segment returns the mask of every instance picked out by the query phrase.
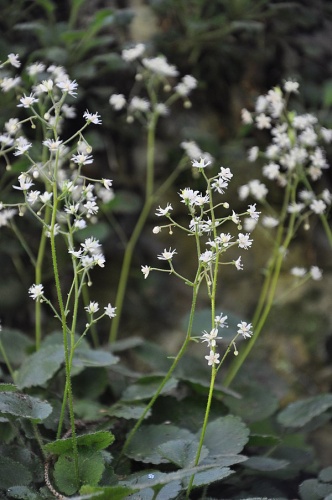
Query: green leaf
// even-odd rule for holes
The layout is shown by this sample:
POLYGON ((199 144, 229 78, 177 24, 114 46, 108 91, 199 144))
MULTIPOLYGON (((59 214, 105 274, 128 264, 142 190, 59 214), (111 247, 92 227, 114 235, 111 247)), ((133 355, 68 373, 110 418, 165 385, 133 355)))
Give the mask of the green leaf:
POLYGON ((108 352, 83 348, 78 347, 75 351, 73 359, 73 366, 77 368, 78 367, 97 367, 110 366, 118 362, 119 358, 108 352))
POLYGON ((332 465, 321 470, 318 477, 319 477, 319 480, 323 482, 328 482, 332 483, 332 465))
POLYGON ((25 486, 14 486, 7 489, 6 493, 9 498, 15 498, 21 500, 40 500, 40 494, 34 491, 32 491, 29 487, 25 486))
POLYGON ((182 486, 180 481, 172 481, 164 486, 158 493, 154 498, 156 499, 154 500, 170 500, 176 498, 179 493, 182 489, 182 486))
POLYGON ((210 483, 221 480, 225 478, 234 473, 235 472, 227 467, 215 467, 217 468, 212 468, 206 471, 200 472, 194 475, 193 487, 198 487, 210 484, 210 483))
POLYGON ((54 467, 54 476, 56 484, 60 491, 68 495, 76 494, 81 484, 89 484, 95 487, 99 482, 105 467, 104 460, 101 452, 97 452, 81 448, 79 449, 78 458, 79 478, 80 484, 76 484, 75 475, 74 457, 72 453, 63 454, 58 459, 54 467))
POLYGON ((275 446, 281 443, 281 438, 278 437, 273 435, 272 435, 251 434, 250 435, 248 443, 248 446, 266 446, 270 447, 275 446))
POLYGON ((64 362, 64 350, 62 346, 49 346, 47 347, 43 347, 25 360, 18 372, 16 382, 19 389, 42 385, 54 376, 54 375, 60 368, 64 362))
POLYGON ((120 500, 128 498, 131 493, 136 493, 137 489, 126 486, 119 486, 97 487, 89 485, 83 485, 79 492, 83 495, 90 495, 88 496, 84 496, 84 499, 111 500, 109 499, 116 500, 120 500))
MULTIPOLYGON (((120 401, 112 406, 106 411, 103 413, 108 415, 126 419, 127 420, 131 419, 138 420, 146 408, 146 405, 135 404, 123 403, 120 401)), ((151 410, 149 410, 146 415, 145 418, 149 417, 151 414, 151 410)))
POLYGON ((8 489, 9 487, 16 486, 28 485, 33 479, 31 474, 29 470, 21 464, 15 461, 8 457, 0 456, 0 489, 8 489))
MULTIPOLYGON (((193 467, 197 453, 198 447, 198 441, 192 440, 178 439, 180 440, 172 440, 162 444, 158 448, 159 452, 164 458, 173 463, 179 467, 184 468, 189 467, 193 467)), ((204 459, 208 455, 209 451, 204 445, 201 451, 201 455, 200 460, 204 459)))
MULTIPOLYGON (((111 432, 107 431, 98 431, 98 432, 77 436, 77 447, 86 447, 94 451, 100 450, 106 448, 115 441, 115 437, 111 432)), ((73 447, 72 442, 72 438, 68 438, 66 439, 60 439, 53 442, 45 445, 44 448, 47 451, 54 454, 62 454, 67 453, 72 451, 73 447)))
MULTIPOLYGON (((240 452, 248 441, 249 430, 245 425, 240 418, 232 415, 228 415, 217 419, 207 425, 206 433, 204 441, 205 446, 209 449, 211 455, 215 456, 241 453, 240 452)), ((196 435, 199 439, 200 432, 196 435)))
POLYGON ((294 428, 303 426, 309 422, 315 417, 323 413, 327 410, 332 407, 332 394, 322 394, 292 403, 279 413, 277 417, 278 422, 284 426, 294 428))
POLYGON ((275 413, 278 407, 278 401, 276 397, 262 386, 257 384, 244 383, 240 385, 234 385, 233 389, 241 395, 240 398, 236 398, 226 395, 223 400, 224 404, 230 409, 231 413, 242 417, 244 421, 249 423, 263 420, 275 413))
MULTIPOLYGON (((18 330, 14 330, 3 328, 0 334, 0 338, 4 348, 6 354, 9 360, 13 366, 20 366, 27 355, 28 349, 34 344, 28 337, 18 330)), ((2 356, 0 352, 0 360, 4 361, 2 356)))
POLYGON ((321 483, 316 479, 309 479, 300 484, 299 490, 300 496, 302 500, 325 500, 327 496, 332 494, 332 484, 326 483, 321 483))
POLYGON ((8 416, 9 415, 17 417, 32 419, 36 421, 43 420, 52 413, 52 408, 50 404, 46 402, 44 402, 37 398, 20 393, 8 392, 2 392, 0 395, 0 414, 8 416))
MULTIPOLYGON (((139 400, 150 399, 156 392, 162 381, 164 377, 150 376, 146 377, 142 377, 137 383, 131 385, 126 389, 122 395, 122 400, 127 401, 135 401, 139 400)), ((160 394, 166 394, 177 387, 178 382, 175 378, 170 378, 166 383, 162 390, 160 394)))
POLYGON ((273 471, 282 469, 288 466, 290 463, 285 460, 276 459, 262 456, 252 456, 244 463, 244 467, 251 469, 262 471, 273 471))
POLYGON ((151 425, 141 426, 140 430, 135 434, 127 449, 126 454, 129 457, 141 462, 148 463, 158 464, 169 462, 161 454, 159 450, 159 446, 168 441, 182 439, 189 440, 195 438, 189 431, 170 425, 163 424, 161 425, 151 425))

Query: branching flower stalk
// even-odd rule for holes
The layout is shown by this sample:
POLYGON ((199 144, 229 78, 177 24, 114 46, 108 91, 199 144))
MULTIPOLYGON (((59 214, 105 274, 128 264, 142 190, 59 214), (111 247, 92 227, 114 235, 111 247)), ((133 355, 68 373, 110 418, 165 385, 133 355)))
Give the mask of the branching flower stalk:
MULTIPOLYGON (((325 188, 320 195, 316 196, 311 183, 321 178, 323 169, 328 168, 324 151, 318 144, 319 139, 328 142, 332 142, 332 131, 319 126, 316 117, 308 114, 300 115, 287 110, 290 94, 298 92, 298 82, 289 81, 284 83, 284 92, 278 87, 269 91, 266 96, 260 96, 256 103, 255 114, 250 114, 246 109, 241 113, 246 124, 255 123, 257 128, 270 130, 273 138, 271 145, 262 154, 255 146, 249 153, 250 162, 261 156, 270 162, 263 166, 263 173, 268 179, 277 181, 280 187, 285 187, 284 196, 280 215, 265 217, 267 227, 277 227, 272 254, 266 268, 264 281, 252 321, 254 330, 254 334, 240 354, 233 362, 223 382, 226 388, 230 385, 253 348, 262 331, 275 300, 276 291, 282 265, 290 245, 302 223, 309 228, 309 217, 315 215, 319 216, 329 242, 332 248, 332 234, 326 215, 332 200, 332 194, 325 188)), ((265 185, 260 185, 258 181, 250 181, 248 185, 241 187, 239 191, 243 198, 250 194, 260 200, 265 199, 267 192, 265 185)), ((321 271, 314 265, 310 274, 313 279, 320 279, 321 271)), ((299 271, 295 268, 292 274, 297 275, 299 271)))

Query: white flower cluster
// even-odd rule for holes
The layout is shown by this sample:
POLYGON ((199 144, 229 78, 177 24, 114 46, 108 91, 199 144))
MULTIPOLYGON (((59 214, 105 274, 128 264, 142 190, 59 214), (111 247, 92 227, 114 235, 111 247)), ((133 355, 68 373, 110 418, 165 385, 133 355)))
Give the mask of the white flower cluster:
MULTIPOLYGON (((214 320, 214 326, 210 332, 204 331, 200 341, 206 342, 209 349, 209 354, 205 356, 209 366, 220 365, 220 354, 216 350, 217 342, 223 338, 218 336, 219 332, 219 328, 223 328, 228 327, 227 322, 228 317, 222 313, 216 316, 214 320)), ((252 336, 252 324, 242 321, 236 325, 238 329, 236 336, 241 335, 244 339, 252 336)), ((235 341, 232 341, 235 350, 235 354, 237 354, 236 346, 235 345, 235 341)))
POLYGON ((188 96, 197 85, 196 79, 190 75, 185 75, 181 80, 174 84, 172 81, 178 77, 179 72, 175 66, 170 64, 164 56, 150 57, 146 57, 147 48, 144 44, 140 43, 132 47, 123 50, 121 56, 124 61, 128 63, 135 63, 137 67, 136 81, 140 82, 144 81, 148 90, 151 86, 151 82, 155 87, 152 97, 147 91, 147 96, 140 97, 135 95, 128 99, 121 93, 115 93, 110 96, 109 102, 112 108, 117 112, 127 107, 127 119, 128 123, 132 123, 135 117, 141 120, 146 120, 147 116, 152 112, 160 116, 166 116, 169 112, 169 105, 176 98, 182 98, 186 107, 190 107, 190 102, 188 96), (156 97, 160 93, 154 91, 161 85, 165 94, 166 92, 166 98, 163 102, 159 102, 156 97), (173 91, 170 98, 169 93, 173 91))
POLYGON ((297 278, 310 278, 316 281, 320 280, 322 277, 322 270, 317 266, 311 266, 309 270, 303 267, 299 267, 297 266, 295 267, 294 267, 290 270, 290 274, 297 278))
MULTIPOLYGON (((242 119, 245 124, 253 124, 259 129, 268 129, 271 135, 271 143, 264 151, 260 151, 256 146, 250 149, 248 155, 249 161, 253 162, 259 157, 265 160, 262 170, 263 176, 270 181, 275 181, 280 187, 285 187, 293 176, 297 176, 301 183, 305 183, 306 188, 299 193, 300 201, 290 204, 288 211, 292 213, 321 214, 325 213, 332 200, 332 194, 326 189, 318 195, 308 188, 312 182, 320 179, 324 170, 329 168, 324 149, 320 146, 321 142, 329 144, 332 140, 332 131, 320 126, 316 117, 309 113, 301 114, 287 109, 290 94, 298 93, 299 85, 296 81, 284 81, 283 88, 277 87, 272 89, 265 95, 259 96, 256 102, 255 110, 252 114, 246 109, 242 109, 242 119)), ((241 199, 246 199, 249 195, 258 201, 265 200, 268 190, 266 185, 255 179, 239 188, 239 195, 241 199)), ((275 220, 265 219, 266 227, 272 227, 276 225, 275 220)))

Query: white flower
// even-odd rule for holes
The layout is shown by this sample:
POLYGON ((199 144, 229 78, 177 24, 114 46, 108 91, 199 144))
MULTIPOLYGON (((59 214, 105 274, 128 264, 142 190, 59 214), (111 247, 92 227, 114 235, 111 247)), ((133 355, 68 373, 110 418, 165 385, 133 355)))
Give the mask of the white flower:
POLYGON ((227 329, 228 325, 226 323, 228 316, 223 316, 223 315, 221 312, 220 315, 215 316, 215 320, 214 320, 216 328, 217 327, 223 328, 226 327, 227 329))
POLYGON ((127 62, 131 62, 139 57, 144 53, 145 49, 145 45, 141 43, 140 43, 133 47, 128 49, 124 49, 121 54, 123 60, 127 62))
POLYGON ((241 334, 245 339, 247 337, 250 338, 252 334, 252 327, 251 323, 246 323, 248 322, 241 321, 237 326, 238 328, 237 333, 241 334))
POLYGON ((10 64, 14 67, 18 68, 22 65, 21 64, 19 60, 19 55, 17 54, 9 53, 7 57, 10 64))
POLYGON ((29 97, 24 94, 24 98, 23 96, 20 100, 20 104, 16 107, 22 107, 27 108, 31 107, 34 103, 38 102, 38 99, 36 99, 34 94, 32 92, 29 97))
POLYGON ((93 156, 91 155, 86 155, 82 153, 78 153, 77 155, 73 155, 71 159, 74 163, 82 165, 85 165, 93 163, 93 156))
POLYGON ((262 113, 257 116, 256 117, 255 122, 256 120, 256 125, 258 129, 267 129, 271 128, 271 118, 263 113, 262 113))
POLYGON ((307 272, 307 270, 305 268, 296 266, 290 270, 290 274, 294 276, 299 278, 305 276, 305 275, 307 272))
POLYGON ((191 160, 196 159, 197 159, 201 157, 202 156, 202 152, 198 145, 193 141, 183 141, 180 145, 184 150, 191 160))
POLYGON ((251 162, 255 162, 258 156, 259 153, 259 149, 256 145, 248 150, 248 160, 251 162))
POLYGON ((143 58, 142 62, 145 67, 152 72, 162 76, 174 77, 178 75, 178 71, 174 65, 169 64, 164 56, 158 56, 154 58, 143 58))
POLYGON ((208 362, 208 365, 211 366, 220 362, 219 357, 220 359, 220 354, 216 353, 215 353, 211 350, 209 355, 206 355, 205 358, 208 362))
POLYGON ((91 254, 95 254, 98 250, 99 247, 101 247, 101 245, 99 242, 99 241, 92 237, 85 239, 85 242, 81 244, 82 247, 84 251, 88 252, 91 254))
POLYGON ((200 168, 204 169, 205 168, 210 164, 211 164, 211 161, 208 161, 206 158, 202 157, 201 157, 199 161, 195 160, 192 160, 192 167, 196 168, 200 168))
POLYGON ((52 79, 47 79, 49 80, 43 80, 41 84, 39 84, 38 89, 41 92, 46 92, 46 93, 50 92, 53 88, 54 83, 52 79))
POLYGON ((27 200, 30 205, 32 205, 38 201, 40 193, 40 191, 31 191, 27 193, 27 200))
POLYGON ((280 221, 276 218, 272 216, 263 216, 262 221, 263 226, 268 228, 272 228, 278 226, 279 222, 280 221))
POLYGON ((39 73, 41 73, 45 70, 45 66, 43 63, 39 62, 37 62, 30 64, 27 68, 27 72, 30 76, 34 76, 39 73))
POLYGON ((5 128, 9 135, 15 135, 17 131, 21 128, 21 124, 20 124, 18 119, 16 118, 10 118, 5 124, 5 128))
POLYGON ((10 77, 3 77, 1 80, 0 85, 1 89, 5 92, 7 92, 19 85, 21 81, 21 78, 19 77, 12 78, 10 77))
POLYGON ((200 255, 199 260, 204 263, 208 263, 212 262, 215 258, 215 254, 213 251, 209 250, 207 250, 200 255))
POLYGON ((310 271, 311 276, 313 280, 320 280, 322 277, 322 270, 316 266, 311 266, 310 271))
POLYGON ((171 250, 171 248, 167 251, 165 248, 164 251, 161 253, 162 254, 156 257, 160 260, 166 260, 168 261, 172 259, 174 255, 175 254, 177 253, 176 250, 171 250))
POLYGON ((62 140, 56 139, 58 140, 52 139, 48 139, 43 141, 43 145, 48 148, 51 152, 58 151, 59 148, 62 143, 62 140))
POLYGON ((239 233, 238 235, 238 239, 237 241, 239 248, 247 249, 250 247, 251 247, 253 240, 250 239, 250 234, 246 233, 248 234, 239 233))
POLYGON ((111 190, 111 189, 113 182, 113 181, 109 179, 104 179, 103 177, 102 182, 104 186, 107 190, 111 190))
POLYGON ((13 216, 18 212, 14 209, 4 209, 3 211, 1 205, 0 207, 0 227, 9 225, 8 224, 8 221, 13 218, 13 216))
POLYGON ((250 180, 248 184, 250 192, 255 199, 259 201, 265 198, 268 192, 268 190, 265 185, 258 180, 255 179, 251 181, 250 180))
POLYGON ((109 102, 112 107, 117 111, 118 111, 124 108, 126 104, 126 100, 124 95, 122 94, 112 94, 110 97, 109 102))
POLYGON ((225 180, 221 177, 219 177, 213 181, 211 185, 212 188, 216 191, 221 194, 224 194, 224 188, 225 190, 228 186, 228 181, 225 180))
POLYGON ((299 83, 295 81, 290 81, 290 80, 284 82, 284 90, 289 93, 298 93, 299 85, 299 83))
POLYGON ((99 254, 94 254, 93 257, 94 264, 99 266, 100 267, 105 267, 105 258, 103 254, 101 253, 97 253, 99 254))
POLYGON ((30 187, 34 185, 31 181, 31 180, 30 176, 24 173, 22 173, 18 178, 18 179, 20 186, 13 186, 14 189, 21 190, 25 191, 30 189, 30 187))
POLYGON ((29 288, 28 292, 30 296, 33 300, 37 300, 41 298, 42 297, 44 292, 42 283, 37 285, 35 284, 29 288))
POLYGON ((161 116, 167 116, 169 113, 169 108, 163 103, 157 103, 154 108, 156 112, 157 113, 161 116))
POLYGON ((44 193, 40 195, 40 199, 44 204, 48 203, 51 199, 53 195, 53 193, 51 192, 44 192, 44 193))
POLYGON ((242 123, 248 125, 253 123, 253 119, 251 114, 247 109, 243 108, 241 111, 241 115, 242 123))
POLYGON ((14 156, 18 156, 23 154, 29 149, 32 147, 32 144, 27 142, 27 140, 22 137, 20 141, 18 140, 16 141, 17 143, 16 147, 15 145, 16 150, 14 154, 14 156))
POLYGON ((141 97, 134 96, 130 102, 129 107, 130 110, 134 111, 147 112, 150 108, 150 104, 148 100, 144 98, 139 98, 141 97))
POLYGON ((116 307, 112 307, 110 303, 105 307, 104 306, 105 311, 105 315, 107 315, 110 319, 115 317, 116 315, 116 311, 115 313, 116 307))
POLYGON ((322 191, 321 196, 325 203, 329 205, 330 204, 332 203, 332 194, 327 188, 322 191))
POLYGON ((161 227, 159 226, 155 226, 152 231, 154 233, 152 234, 157 234, 161 232, 161 227))
POLYGON ((169 203, 167 203, 167 206, 163 209, 159 206, 156 210, 155 215, 160 216, 168 216, 173 209, 171 204, 169 203))
POLYGON ((74 226, 77 229, 84 229, 87 225, 86 221, 83 219, 75 219, 74 226))
POLYGON ((87 214, 93 215, 97 213, 99 209, 99 208, 96 202, 95 201, 91 201, 89 200, 83 205, 87 211, 89 213, 87 214))
POLYGON ((292 202, 288 207, 287 209, 288 213, 298 213, 306 206, 302 203, 300 203, 292 202))
POLYGON ((218 338, 218 330, 217 328, 213 328, 209 333, 206 331, 204 331, 202 337, 201 336, 202 342, 207 342, 208 347, 212 347, 216 346, 216 341, 218 338))
POLYGON ((71 119, 76 118, 76 109, 72 106, 70 106, 65 103, 62 106, 61 110, 65 118, 71 119))
POLYGON ((237 270, 243 270, 243 264, 241 262, 241 255, 237 260, 233 262, 237 270))
POLYGON ((320 200, 314 199, 310 205, 310 209, 316 214, 323 214, 327 207, 323 200, 320 200))
POLYGON ((89 314, 93 314, 99 311, 99 306, 98 302, 90 301, 89 305, 84 308, 89 314))
POLYGON ((244 230, 250 233, 251 232, 254 230, 257 224, 257 220, 256 220, 252 218, 246 217, 243 221, 243 226, 244 230))
POLYGON ((271 180, 277 179, 280 173, 280 167, 277 163, 271 162, 270 163, 264 166, 263 167, 262 171, 264 176, 271 180))
POLYGON ((144 279, 148 279, 147 278, 149 275, 151 269, 150 266, 145 265, 144 267, 142 264, 141 269, 142 274, 143 272, 144 279))
POLYGON ((93 114, 86 110, 83 115, 87 122, 90 122, 94 124, 102 124, 101 118, 98 112, 97 112, 93 114))
POLYGON ((250 217, 256 221, 258 221, 259 217, 259 216, 261 212, 257 212, 256 209, 256 204, 252 204, 254 205, 249 205, 249 207, 247 211, 249 213, 250 217))
POLYGON ((62 80, 58 81, 56 85, 60 88, 63 93, 67 93, 72 96, 75 97, 76 97, 77 93, 76 90, 78 86, 76 80, 72 81, 67 78, 69 77, 66 77, 62 80))

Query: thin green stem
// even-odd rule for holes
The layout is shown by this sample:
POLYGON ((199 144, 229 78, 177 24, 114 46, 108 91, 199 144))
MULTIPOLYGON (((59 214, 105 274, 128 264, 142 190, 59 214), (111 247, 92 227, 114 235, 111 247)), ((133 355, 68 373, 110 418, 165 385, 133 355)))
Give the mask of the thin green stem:
POLYGON ((0 341, 0 352, 6 365, 9 372, 14 382, 15 382, 15 372, 12 366, 5 350, 3 344, 1 340, 0 341))

